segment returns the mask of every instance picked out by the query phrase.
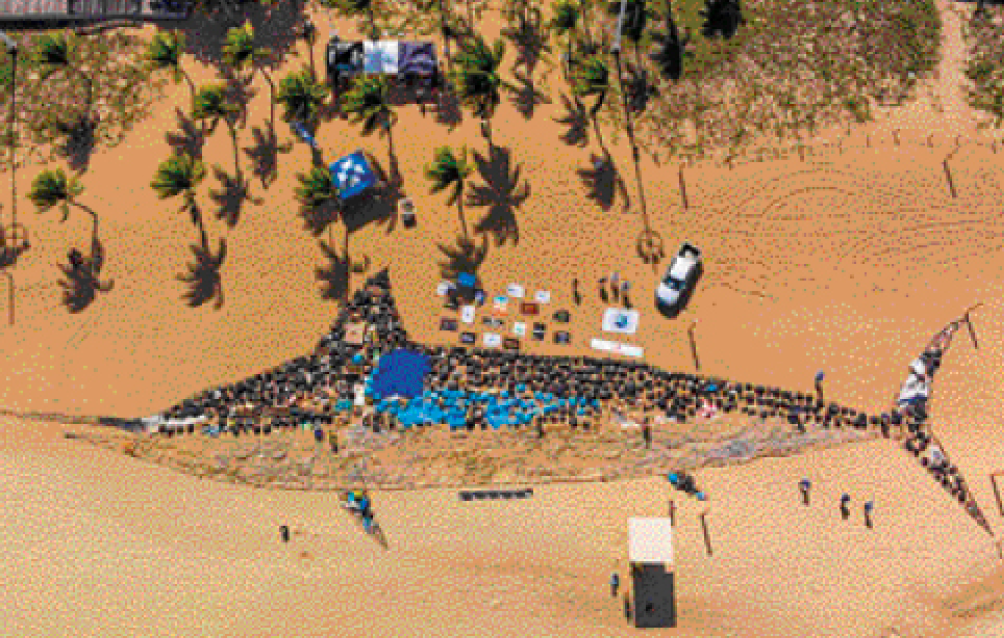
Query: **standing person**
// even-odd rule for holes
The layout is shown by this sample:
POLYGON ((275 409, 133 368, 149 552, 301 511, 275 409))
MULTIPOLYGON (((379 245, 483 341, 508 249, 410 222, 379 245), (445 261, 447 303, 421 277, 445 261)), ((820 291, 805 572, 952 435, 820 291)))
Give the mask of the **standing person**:
POLYGON ((810 502, 809 491, 810 493, 811 483, 808 478, 803 478, 799 483, 799 487, 802 494, 804 504, 808 506, 810 502))
POLYGON ((842 518, 847 521, 850 513, 849 510, 849 503, 851 499, 849 495, 845 493, 841 496, 840 503, 840 507, 842 518))
POLYGON ((617 597, 620 583, 618 573, 614 572, 611 576, 610 581, 612 595, 613 599, 617 597))
POLYGON ((579 291, 579 282, 577 278, 573 278, 572 283, 572 290, 573 300, 576 305, 581 305, 581 295, 579 291))
POLYGON ((619 294, 620 288, 619 283, 620 279, 618 271, 613 271, 610 278, 611 289, 612 295, 615 300, 619 300, 619 294))
POLYGON ((632 612, 631 601, 626 591, 623 596, 623 604, 625 619, 629 624, 631 620, 631 610, 632 612))
POLYGON ((280 534, 282 542, 288 543, 290 539, 290 531, 288 525, 280 525, 280 534))
POLYGON ((642 427, 642 431, 643 437, 645 444, 646 449, 650 449, 652 441, 652 432, 651 425, 647 417, 642 427))
POLYGON ((599 294, 602 301, 605 303, 607 302, 609 298, 606 285, 608 280, 608 277, 601 277, 598 281, 599 294))
POLYGON ((816 373, 815 378, 815 388, 818 402, 824 402, 823 393, 823 382, 825 375, 824 371, 821 370, 816 373))
POLYGON ((330 447, 333 454, 339 454, 339 449, 337 433, 331 430, 328 435, 330 447))
POLYGON ((872 528, 872 522, 871 515, 874 509, 874 501, 866 501, 863 506, 864 512, 865 523, 868 528, 872 528))

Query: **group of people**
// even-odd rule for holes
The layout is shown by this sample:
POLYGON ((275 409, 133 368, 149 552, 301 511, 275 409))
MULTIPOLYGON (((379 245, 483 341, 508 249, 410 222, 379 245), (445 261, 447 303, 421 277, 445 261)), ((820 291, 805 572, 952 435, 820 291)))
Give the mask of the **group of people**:
POLYGON ((922 354, 911 364, 909 376, 902 389, 898 401, 898 413, 907 419, 908 434, 903 443, 905 449, 919 459, 923 467, 979 522, 986 527, 986 522, 957 467, 950 462, 926 426, 928 417, 926 406, 934 375, 940 367, 943 354, 951 344, 954 334, 968 320, 968 316, 964 319, 953 322, 937 334, 927 346, 922 354))
POLYGON ((359 517, 366 532, 373 533, 373 514, 371 508, 371 502, 368 493, 364 490, 350 490, 346 496, 344 507, 355 514, 359 517))
MULTIPOLYGON (((393 414, 376 414, 373 406, 357 404, 356 387, 372 377, 381 354, 403 347, 427 355, 431 364, 424 385, 435 393, 463 390, 504 393, 509 397, 535 401, 541 393, 563 400, 560 405, 535 415, 532 424, 542 437, 544 426, 553 424, 590 428, 610 410, 618 410, 650 425, 654 416, 685 423, 703 413, 740 411, 753 417, 785 419, 799 430, 811 422, 823 427, 882 425, 884 430, 903 421, 901 412, 874 416, 822 400, 821 396, 656 369, 644 363, 585 357, 549 357, 493 349, 427 345, 410 342, 391 293, 386 270, 369 279, 342 308, 329 333, 322 338, 313 353, 230 385, 210 389, 177 405, 162 414, 167 419, 202 417, 215 421, 219 432, 234 434, 263 433, 299 425, 322 429, 338 421, 354 421, 375 432, 397 427, 393 414), (358 334, 347 340, 350 323, 368 326, 360 343, 358 334)), ((487 420, 477 405, 469 405, 468 428, 488 428, 487 420)), ((626 294, 630 287, 616 272, 605 278, 620 295, 626 294)), ((647 445, 651 445, 651 427, 644 429, 647 445)))

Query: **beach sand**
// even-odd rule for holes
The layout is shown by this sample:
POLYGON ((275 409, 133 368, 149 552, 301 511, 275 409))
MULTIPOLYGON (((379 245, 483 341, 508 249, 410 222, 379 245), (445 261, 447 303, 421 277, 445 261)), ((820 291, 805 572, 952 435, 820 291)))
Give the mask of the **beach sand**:
MULTIPOLYGON (((559 139, 561 79, 552 71, 549 96, 528 122, 506 103, 494 120, 495 161, 469 115, 453 131, 412 107, 400 108, 394 145, 405 191, 420 211, 417 229, 392 222, 367 224, 346 238, 353 260, 370 259, 368 274, 352 274, 351 286, 387 266, 406 327, 417 342, 456 343, 457 334, 438 332, 440 266, 461 232, 456 210, 429 190, 421 170, 438 144, 467 145, 493 163, 472 184, 499 183, 505 164, 530 186, 530 196, 514 212, 517 238, 473 233, 485 256, 477 272, 489 294, 500 294, 510 282, 553 293, 542 315, 567 308, 573 345, 526 342, 526 352, 587 354, 589 339, 602 336, 596 280, 614 270, 632 282, 631 299, 642 315, 638 335, 621 340, 645 347, 647 361, 669 370, 694 371, 686 330, 694 321, 702 373, 807 392, 822 368, 828 398, 871 412, 888 409, 912 361, 934 333, 973 304, 979 351, 960 331, 937 380, 931 404, 933 429, 968 480, 995 530, 1001 525, 986 473, 1004 466, 999 444, 1001 343, 1000 160, 988 145, 965 144, 950 160, 958 197, 950 195, 941 164, 959 136, 989 144, 990 139, 961 126, 926 142, 938 116, 922 103, 852 133, 839 150, 820 146, 806 157, 725 167, 706 162, 684 169, 690 208, 681 208, 677 166, 642 160, 650 222, 671 254, 683 240, 700 245, 708 261, 696 295, 678 319, 665 320, 653 309, 653 292, 667 261, 654 269, 634 254, 643 219, 615 200, 608 210, 589 199, 578 175, 600 149, 567 147, 559 139), (571 300, 571 278, 580 280, 582 306, 571 300)), ((526 502, 461 503, 452 491, 375 493, 374 506, 391 548, 384 551, 340 508, 334 494, 268 491, 204 481, 62 437, 63 426, 8 419, 0 423, 0 476, 4 493, 0 578, 9 585, 0 596, 0 623, 7 635, 296 636, 526 635, 607 637, 632 634, 606 584, 615 561, 625 558, 627 517, 665 514, 667 484, 661 479, 539 487, 526 502), (289 546, 278 542, 281 523, 295 530, 289 546)), ((227 238, 223 309, 186 307, 180 275, 199 236, 175 201, 159 202, 147 184, 169 149, 163 135, 176 127, 175 108, 187 106, 187 86, 173 86, 122 146, 93 156, 80 200, 98 212, 113 288, 76 316, 61 307, 57 279, 69 248, 89 246, 90 218, 76 209, 64 225, 56 212, 35 216, 27 199, 18 204, 34 245, 16 265, 17 322, 0 330, 5 360, 0 405, 9 410, 138 416, 150 415, 206 387, 242 378, 311 350, 338 312, 315 273, 332 265, 297 214, 294 173, 309 168, 310 152, 301 142, 280 159, 279 179, 269 190, 251 186, 261 204, 246 204, 233 228, 215 217, 206 186, 199 190, 211 243, 227 238)), ((679 629, 649 632, 669 636, 933 636, 1000 633, 1004 585, 992 541, 911 458, 891 441, 876 441, 789 458, 697 472, 698 483, 709 495, 713 557, 704 556, 695 503, 680 501, 677 553, 679 629), (813 479, 813 506, 803 508, 795 486, 804 475, 813 479), (852 519, 841 522, 836 501, 843 491, 852 495, 852 519), (876 501, 876 529, 863 527, 860 505, 876 501)), ((328 162, 361 147, 388 164, 386 139, 359 137, 358 127, 336 120, 321 125, 317 138, 328 162)), ((223 127, 206 144, 204 158, 232 172, 233 150, 223 127)), ((267 87, 259 80, 242 146, 268 118, 267 87)), ((636 191, 629 151, 623 141, 611 150, 633 199, 636 191)), ((22 197, 40 168, 33 165, 16 173, 22 197)), ((467 207, 469 226, 484 229, 485 208, 467 207)), ((197 84, 212 79, 211 71, 185 58, 197 84)), ((341 253, 346 231, 338 222, 330 240, 341 253)), ((319 17, 318 60, 326 38, 326 20, 319 17)), ((337 21, 343 38, 355 34, 351 23, 337 21)), ((280 140, 291 139, 286 125, 277 122, 280 140)), ((493 218, 508 218, 504 201, 493 218)), ((505 201, 505 187, 488 195, 505 201)))

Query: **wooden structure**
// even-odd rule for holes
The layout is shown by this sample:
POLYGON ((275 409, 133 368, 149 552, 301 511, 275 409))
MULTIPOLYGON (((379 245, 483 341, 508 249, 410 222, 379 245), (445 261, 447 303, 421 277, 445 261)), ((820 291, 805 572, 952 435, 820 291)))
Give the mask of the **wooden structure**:
POLYGON ((673 525, 671 518, 632 518, 628 520, 629 531, 629 556, 633 595, 633 618, 635 626, 641 628, 663 628, 676 626, 675 584, 674 578, 672 538, 673 525))

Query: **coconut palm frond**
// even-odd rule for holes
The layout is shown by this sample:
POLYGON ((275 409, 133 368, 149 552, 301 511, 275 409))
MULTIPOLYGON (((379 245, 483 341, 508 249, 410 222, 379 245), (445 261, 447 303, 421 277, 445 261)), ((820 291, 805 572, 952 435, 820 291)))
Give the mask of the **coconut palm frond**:
POLYGON ((151 183, 152 187, 160 199, 167 199, 184 193, 186 198, 186 208, 194 204, 194 189, 201 183, 205 176, 205 166, 201 161, 186 154, 170 156, 160 164, 151 183))
POLYGON ((227 120, 239 112, 240 107, 229 101, 227 87, 222 84, 214 84, 205 87, 201 87, 195 97, 192 114, 192 118, 196 120, 208 120, 213 123, 221 119, 227 120))
POLYGON ((342 108, 354 123, 363 123, 363 135, 368 135, 378 128, 384 129, 392 125, 396 120, 396 114, 389 102, 388 97, 389 88, 385 79, 381 77, 375 78, 359 78, 355 80, 351 89, 344 94, 342 108))
POLYGON ((452 190, 448 202, 451 206, 459 200, 462 195, 466 181, 470 175, 473 168, 468 161, 468 155, 466 147, 462 148, 458 155, 451 147, 441 147, 436 149, 433 162, 425 168, 425 174, 431 183, 431 190, 434 194, 452 187, 452 190))
POLYGON ((315 209, 328 202, 337 201, 337 191, 330 171, 322 167, 314 167, 306 174, 298 173, 297 178, 300 185, 295 188, 295 195, 297 200, 308 209, 315 209))
POLYGON ((62 169, 46 170, 37 176, 32 183, 28 196, 40 213, 50 210, 53 206, 60 205, 64 222, 69 214, 69 204, 85 190, 75 177, 68 178, 62 169))
POLYGON ((276 96, 276 102, 280 103, 284 109, 282 119, 287 122, 301 122, 305 124, 311 124, 317 121, 321 108, 328 91, 315 79, 308 69, 304 68, 300 71, 292 73, 281 80, 276 96))

